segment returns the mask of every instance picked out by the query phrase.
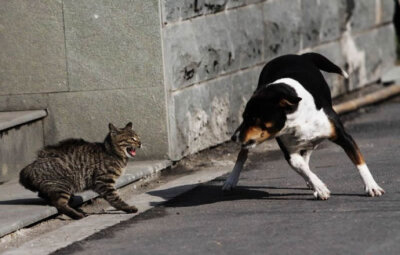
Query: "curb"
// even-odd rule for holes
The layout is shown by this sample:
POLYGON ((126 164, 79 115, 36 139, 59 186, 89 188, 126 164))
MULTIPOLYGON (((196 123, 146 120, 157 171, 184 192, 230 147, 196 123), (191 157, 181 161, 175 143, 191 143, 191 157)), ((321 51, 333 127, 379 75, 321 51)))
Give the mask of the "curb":
MULTIPOLYGON (((135 172, 135 174, 129 172, 134 172, 126 169, 125 174, 119 177, 114 188, 119 189, 134 182, 144 178, 152 176, 158 172, 171 166, 172 162, 168 160, 164 160, 162 161, 155 161, 150 164, 147 164, 143 162, 139 161, 133 163, 136 168, 140 168, 141 170, 135 172)), ((78 206, 87 201, 94 198, 98 197, 98 194, 90 190, 84 192, 76 194, 71 201, 71 205, 74 207, 78 206)), ((128 167, 129 169, 129 164, 128 167)))
MULTIPOLYGON (((125 201, 129 204, 134 204, 138 209, 138 214, 110 214, 90 215, 78 221, 73 221, 68 224, 55 229, 49 232, 43 233, 26 242, 22 242, 22 244, 14 248, 7 249, 1 254, 8 255, 23 255, 28 254, 33 255, 52 254, 57 251, 74 243, 82 240, 102 230, 133 218, 140 214, 145 212, 188 191, 193 189, 201 184, 212 180, 230 172, 234 163, 223 166, 208 168, 185 175, 157 187, 147 192, 132 196, 130 199, 125 201)), ((106 210, 113 208, 109 207, 106 210)))
MULTIPOLYGON (((171 161, 167 160, 160 160, 156 161, 138 161, 128 164, 125 174, 118 179, 116 184, 116 188, 120 188, 138 180, 151 176, 162 170, 171 166, 171 161)), ((16 220, 8 225, 0 225, 0 238, 6 235, 28 226, 34 224, 50 217, 58 214, 57 208, 50 206, 43 206, 38 212, 27 215, 23 218, 16 220)), ((85 202, 98 196, 98 194, 92 191, 87 191, 76 194, 71 202, 73 206, 77 206, 85 202)), ((37 195, 27 190, 28 196, 21 199, 37 199, 37 195)))
POLYGON ((354 111, 364 106, 370 105, 384 100, 394 96, 398 94, 400 94, 400 84, 396 84, 377 91, 349 101, 339 104, 333 106, 334 110, 339 114, 343 114, 348 113, 352 111, 354 111))

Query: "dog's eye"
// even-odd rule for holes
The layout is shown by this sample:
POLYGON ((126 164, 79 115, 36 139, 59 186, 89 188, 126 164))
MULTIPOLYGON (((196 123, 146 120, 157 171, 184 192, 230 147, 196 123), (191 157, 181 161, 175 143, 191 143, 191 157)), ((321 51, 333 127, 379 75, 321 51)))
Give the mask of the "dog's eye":
POLYGON ((265 125, 266 128, 270 128, 274 126, 274 123, 272 122, 266 122, 265 125))
POLYGON ((266 122, 265 124, 264 122, 263 129, 267 130, 273 128, 274 127, 274 123, 272 122, 266 122))

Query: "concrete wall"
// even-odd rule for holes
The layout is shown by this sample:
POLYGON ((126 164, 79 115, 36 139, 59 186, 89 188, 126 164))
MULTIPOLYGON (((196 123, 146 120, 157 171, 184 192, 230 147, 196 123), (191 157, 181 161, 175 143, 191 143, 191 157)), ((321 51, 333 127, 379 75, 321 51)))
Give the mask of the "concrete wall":
POLYGON ((394 64, 395 56, 395 44, 394 31, 391 21, 393 16, 394 4, 393 0, 266 0, 161 0, 162 14, 162 32, 164 56, 165 84, 167 91, 167 96, 169 123, 169 153, 171 158, 177 159, 227 140, 240 121, 240 115, 247 100, 256 86, 260 70, 267 61, 282 54, 312 51, 320 52, 345 69, 351 74, 349 83, 337 75, 326 75, 334 96, 356 89, 378 79, 382 73, 394 64))
POLYGON ((394 32, 391 22, 393 14, 393 0, 151 0, 34 0, 2 1, 0 9, 0 111, 17 110, 48 109, 49 116, 44 120, 45 143, 49 144, 68 137, 81 137, 90 140, 102 140, 107 131, 107 125, 109 121, 121 126, 131 120, 142 138, 145 147, 138 156, 142 158, 166 158, 179 159, 186 155, 226 141, 240 122, 242 112, 246 102, 255 88, 261 68, 269 60, 282 54, 315 51, 323 53, 339 65, 348 70, 351 76, 350 83, 338 76, 326 75, 334 96, 353 90, 379 78, 383 71, 392 66, 395 58, 394 32))
POLYGON ((15 0, 1 2, 0 13, 0 111, 15 110, 48 109, 49 116, 44 121, 46 145, 70 137, 80 137, 94 141, 102 140, 108 130, 108 121, 120 126, 124 125, 129 121, 133 121, 134 127, 141 136, 145 148, 138 154, 138 158, 167 158, 167 134, 165 92, 164 92, 159 4, 159 0, 101 0, 87 0, 83 1, 65 0, 15 0))

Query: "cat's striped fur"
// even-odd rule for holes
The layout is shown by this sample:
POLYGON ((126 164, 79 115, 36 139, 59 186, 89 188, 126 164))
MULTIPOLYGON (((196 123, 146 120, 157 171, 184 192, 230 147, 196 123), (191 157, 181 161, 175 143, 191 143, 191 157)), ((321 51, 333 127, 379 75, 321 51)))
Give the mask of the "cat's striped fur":
POLYGON ((84 217, 84 213, 76 210, 69 206, 70 197, 75 193, 90 189, 96 192, 110 203, 115 208, 129 213, 133 213, 137 212, 137 207, 129 205, 122 200, 114 187, 116 179, 122 174, 129 157, 134 157, 136 153, 135 149, 141 147, 141 143, 139 137, 132 129, 132 123, 128 123, 124 128, 119 129, 110 123, 109 126, 109 133, 106 137, 103 143, 93 143, 87 142, 81 139, 71 139, 65 140, 56 145, 48 146, 39 151, 37 159, 20 171, 20 183, 26 188, 35 192, 38 191, 38 195, 46 200, 56 207, 58 211, 76 219, 84 217))

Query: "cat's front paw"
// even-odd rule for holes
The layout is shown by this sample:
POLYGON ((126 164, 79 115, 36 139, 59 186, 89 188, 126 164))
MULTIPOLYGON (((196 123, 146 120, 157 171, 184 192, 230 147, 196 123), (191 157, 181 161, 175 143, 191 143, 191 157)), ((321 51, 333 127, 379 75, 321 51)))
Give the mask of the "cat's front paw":
POLYGON ((129 206, 122 209, 122 210, 127 213, 134 213, 138 212, 138 211, 137 207, 133 206, 129 206))
POLYGON ((87 213, 76 212, 75 213, 67 214, 70 218, 77 220, 84 218, 89 215, 85 214, 87 213))

